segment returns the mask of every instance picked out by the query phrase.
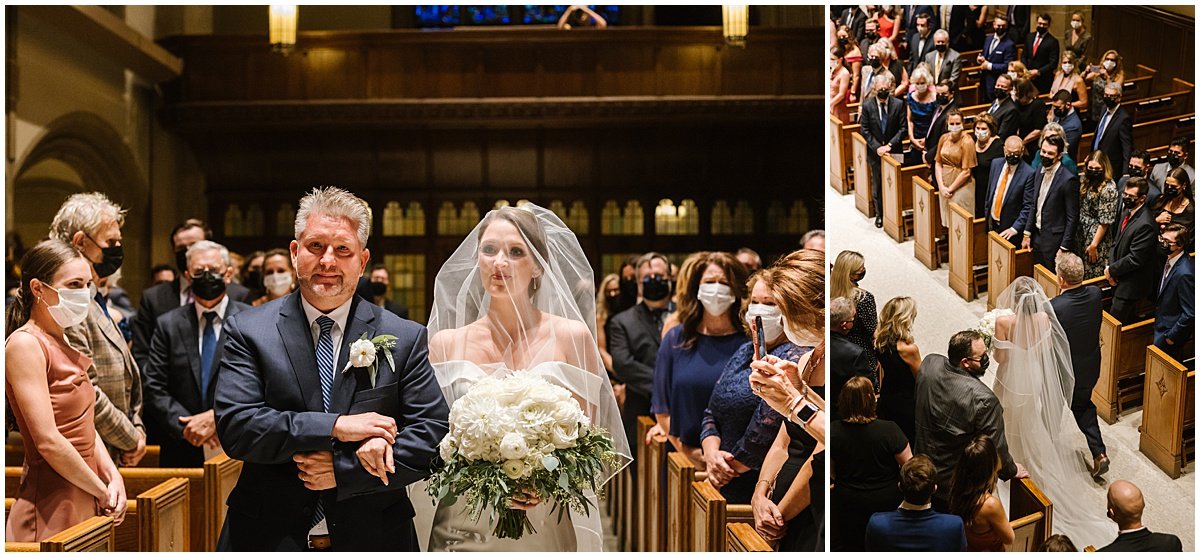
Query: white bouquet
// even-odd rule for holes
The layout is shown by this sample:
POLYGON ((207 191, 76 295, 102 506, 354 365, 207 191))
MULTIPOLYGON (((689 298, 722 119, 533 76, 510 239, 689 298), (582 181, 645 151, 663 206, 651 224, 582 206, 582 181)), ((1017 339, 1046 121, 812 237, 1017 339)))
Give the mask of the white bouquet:
POLYGON ((449 433, 439 445, 441 463, 430 478, 428 492, 437 499, 452 505, 460 495, 467 497, 467 512, 477 521, 486 506, 497 537, 517 539, 534 528, 523 510, 509 508, 509 502, 518 494, 535 494, 540 498, 552 500, 561 520, 567 507, 587 515, 591 503, 583 493, 586 488, 597 491, 596 481, 603 466, 616 462, 611 436, 602 428, 593 426, 569 391, 528 372, 515 371, 503 379, 485 378, 475 383, 467 393, 454 404, 449 416, 449 433))
POLYGON ((993 341, 995 334, 995 327, 997 318, 1002 316, 1013 315, 1013 311, 1003 308, 997 308, 984 314, 977 326, 972 329, 982 335, 988 352, 993 349, 993 341))

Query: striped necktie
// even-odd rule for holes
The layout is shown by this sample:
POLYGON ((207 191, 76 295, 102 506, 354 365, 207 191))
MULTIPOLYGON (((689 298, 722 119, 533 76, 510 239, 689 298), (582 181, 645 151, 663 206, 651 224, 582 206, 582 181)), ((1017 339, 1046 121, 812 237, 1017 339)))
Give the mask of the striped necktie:
MULTIPOLYGON (((335 364, 331 331, 334 324, 333 320, 326 316, 319 316, 316 321, 320 328, 320 332, 316 346, 316 356, 322 393, 323 410, 329 412, 330 402, 334 374, 333 369, 335 364)), ((313 520, 313 527, 325 518, 322 501, 318 498, 313 520)))

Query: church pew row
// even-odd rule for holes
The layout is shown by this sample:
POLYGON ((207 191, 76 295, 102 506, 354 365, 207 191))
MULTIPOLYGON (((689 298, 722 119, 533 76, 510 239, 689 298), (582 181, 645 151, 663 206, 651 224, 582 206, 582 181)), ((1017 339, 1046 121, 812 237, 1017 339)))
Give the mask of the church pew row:
POLYGON ((882 157, 881 171, 884 231, 897 242, 904 242, 913 232, 913 195, 912 178, 927 171, 927 167, 923 164, 905 167, 901 167, 901 161, 888 154, 882 157))
MULTIPOLYGON (((1171 140, 1182 137, 1192 137, 1195 132, 1195 112, 1191 112, 1181 115, 1170 115, 1162 118, 1137 122, 1132 127, 1132 145, 1136 148, 1144 148, 1148 149, 1164 146, 1168 146, 1171 140)), ((1085 160, 1091 153, 1094 140, 1094 133, 1088 133, 1081 136, 1078 152, 1078 161, 1085 160)))
POLYGON ((707 481, 692 482, 690 495, 693 517, 692 535, 693 541, 690 550, 700 552, 715 552, 724 551, 727 546, 727 524, 733 522, 753 524, 754 520, 750 504, 729 504, 716 487, 707 481))
MULTIPOLYGON (((1019 245, 1004 239, 998 232, 993 231, 988 234, 988 282, 987 309, 991 310, 995 308, 1000 294, 1013 282, 1020 276, 1030 276, 1033 271, 1033 258, 1031 249, 1020 249, 1019 245)), ((1013 240, 1020 241, 1021 236, 1013 236, 1013 240)))
POLYGON ((987 262, 988 248, 985 218, 974 218, 973 214, 963 207, 951 201, 949 205, 950 229, 948 236, 949 256, 949 286, 961 297, 968 302, 973 301, 980 291, 988 290, 987 280, 988 276, 987 262))
POLYGON ((110 517, 96 516, 70 527, 38 543, 34 542, 5 542, 5 552, 111 552, 116 551, 113 521, 110 517))
POLYGON ((665 521, 661 476, 664 468, 665 442, 658 441, 648 445, 643 441, 655 422, 650 416, 640 416, 638 420, 637 459, 634 464, 638 467, 636 494, 636 519, 639 523, 637 551, 650 552, 659 552, 665 550, 665 521))
POLYGON ((633 516, 633 491, 631 471, 627 468, 618 475, 621 514, 623 518, 615 523, 619 531, 622 551, 630 552, 634 550, 634 545, 636 541, 637 531, 640 526, 633 516))
MULTIPOLYGON (((5 447, 5 466, 21 466, 24 461, 24 448, 22 444, 8 443, 5 447)), ((160 446, 156 445, 147 445, 145 454, 136 467, 149 468, 157 468, 159 464, 160 446)))
POLYGON ((945 228, 940 221, 939 206, 941 199, 931 183, 920 176, 912 176, 913 202, 913 221, 914 257, 929 269, 937 269, 946 258, 948 247, 942 239, 945 235, 945 228))
MULTIPOLYGON (((141 551, 139 520, 139 504, 137 500, 130 498, 127 502, 127 507, 123 522, 119 525, 114 526, 113 532, 114 546, 114 551, 141 551)), ((17 551, 41 551, 40 544, 32 542, 20 542, 28 545, 17 546, 17 551)), ((15 498, 5 498, 5 509, 6 517, 10 512, 15 502, 15 498)))
POLYGON ((850 159, 850 143, 849 134, 858 130, 859 125, 848 122, 843 122, 831 113, 829 117, 829 128, 830 132, 829 143, 830 147, 829 166, 830 184, 839 195, 847 195, 854 189, 851 182, 850 159))
POLYGON ((678 452, 672 452, 667 455, 666 501, 667 511, 667 529, 666 552, 692 551, 692 523, 691 486, 693 482, 706 480, 707 476, 705 472, 698 472, 695 466, 687 456, 678 452))
POLYGON ((771 545, 754 530, 753 525, 739 522, 728 523, 726 527, 726 536, 727 544, 723 551, 730 552, 769 552, 773 551, 771 545))
POLYGON ((1014 531, 1015 538, 1010 550, 1016 552, 1032 552, 1037 550, 1052 532, 1053 504, 1030 477, 1010 482, 1010 494, 1009 511, 1010 523, 1014 531))
POLYGON ((863 214, 869 218, 873 218, 877 209, 874 205, 871 192, 871 179, 868 158, 868 151, 869 147, 864 136, 859 131, 851 134, 853 174, 854 178, 854 189, 855 207, 863 214))
POLYGON ((1154 318, 1127 324, 1122 323, 1106 311, 1102 313, 1101 334, 1101 366, 1099 378, 1092 394, 1092 400, 1096 404, 1098 416, 1111 425, 1118 420, 1120 413, 1142 394, 1146 360, 1145 349, 1152 343, 1154 318))
POLYGON ((1146 348, 1145 376, 1142 423, 1138 449, 1174 480, 1178 478, 1190 455, 1194 458, 1195 426, 1195 372, 1152 345, 1146 348))

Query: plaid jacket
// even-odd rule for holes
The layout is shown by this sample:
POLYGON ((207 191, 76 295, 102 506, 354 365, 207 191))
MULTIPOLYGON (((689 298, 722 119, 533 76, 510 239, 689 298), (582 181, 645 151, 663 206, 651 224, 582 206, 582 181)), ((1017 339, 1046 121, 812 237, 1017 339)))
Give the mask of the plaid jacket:
POLYGON ((135 450, 140 435, 144 435, 145 430, 142 420, 142 391, 139 371, 132 357, 128 346, 117 327, 93 299, 90 305, 88 318, 81 324, 66 330, 66 337, 71 346, 92 358, 93 364, 88 370, 88 375, 96 389, 97 397, 95 411, 96 428, 115 460, 124 451, 135 450))

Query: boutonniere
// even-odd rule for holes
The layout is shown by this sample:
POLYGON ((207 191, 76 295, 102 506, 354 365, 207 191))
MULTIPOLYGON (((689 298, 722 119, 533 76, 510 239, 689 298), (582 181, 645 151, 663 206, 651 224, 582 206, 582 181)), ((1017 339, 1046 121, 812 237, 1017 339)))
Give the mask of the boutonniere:
POLYGON ((341 373, 345 373, 354 368, 366 368, 370 379, 371 388, 375 388, 378 371, 377 352, 382 350, 390 368, 395 370, 391 349, 395 346, 397 337, 392 335, 380 335, 368 340, 366 332, 360 338, 350 345, 348 363, 341 373))

